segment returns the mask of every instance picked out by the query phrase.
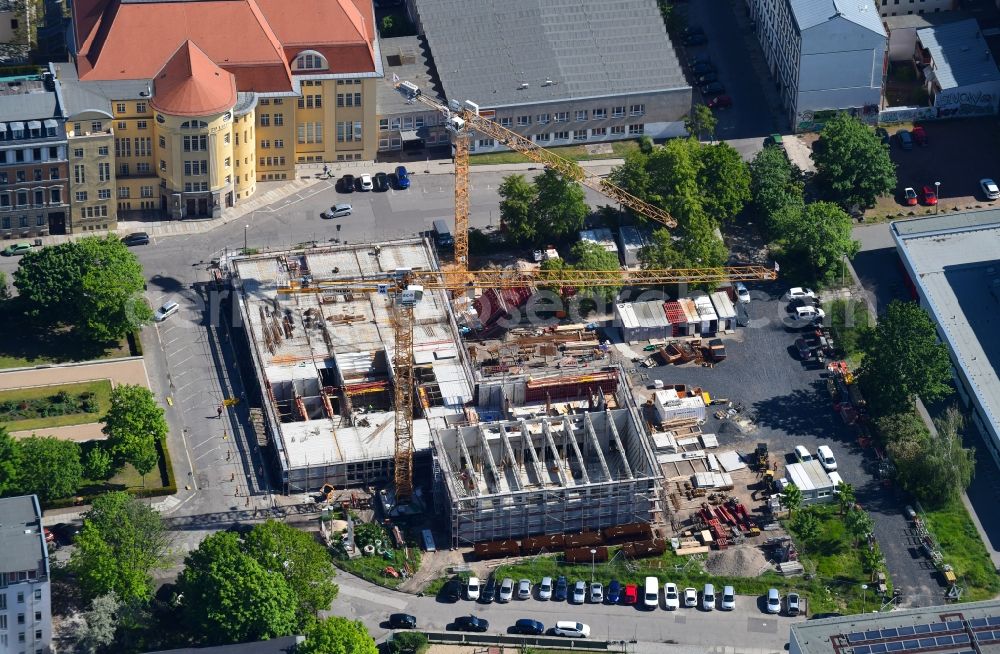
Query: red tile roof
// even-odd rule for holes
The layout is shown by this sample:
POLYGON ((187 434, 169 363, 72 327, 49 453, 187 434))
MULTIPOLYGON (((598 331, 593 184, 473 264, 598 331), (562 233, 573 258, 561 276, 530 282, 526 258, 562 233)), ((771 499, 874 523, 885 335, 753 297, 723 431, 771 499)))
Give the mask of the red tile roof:
POLYGON ((176 116, 202 116, 221 113, 230 109, 236 104, 237 94, 234 76, 218 66, 199 48, 190 41, 185 41, 158 73, 155 78, 151 103, 154 109, 163 113, 176 116))
POLYGON ((196 2, 129 2, 125 0, 75 0, 74 5, 74 26, 78 46, 77 67, 80 80, 151 79, 186 40, 196 44, 216 65, 234 74, 239 91, 273 92, 290 90, 292 86, 290 65, 296 55, 304 50, 315 50, 328 58, 332 73, 359 73, 376 71, 372 0, 204 0, 196 2))

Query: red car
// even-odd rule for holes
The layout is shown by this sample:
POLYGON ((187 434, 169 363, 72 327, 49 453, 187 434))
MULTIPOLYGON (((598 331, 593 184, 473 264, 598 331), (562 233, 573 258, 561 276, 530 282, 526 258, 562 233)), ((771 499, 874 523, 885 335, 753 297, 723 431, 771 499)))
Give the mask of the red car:
POLYGON ((928 142, 927 136, 925 130, 922 126, 914 126, 911 132, 914 141, 917 145, 926 146, 928 142))
POLYGON ((707 106, 712 109, 721 109, 731 107, 733 103, 731 97, 727 95, 719 95, 708 100, 707 106))
POLYGON ((636 584, 627 584, 624 588, 622 603, 626 605, 633 605, 637 603, 638 599, 638 589, 636 584))
POLYGON ((916 191, 911 187, 906 187, 903 193, 904 201, 907 206, 915 206, 918 202, 918 197, 916 191))
POLYGON ((933 206, 937 204, 938 200, 936 193, 934 188, 929 186, 923 186, 922 190, 923 194, 923 200, 925 204, 929 206, 933 206))

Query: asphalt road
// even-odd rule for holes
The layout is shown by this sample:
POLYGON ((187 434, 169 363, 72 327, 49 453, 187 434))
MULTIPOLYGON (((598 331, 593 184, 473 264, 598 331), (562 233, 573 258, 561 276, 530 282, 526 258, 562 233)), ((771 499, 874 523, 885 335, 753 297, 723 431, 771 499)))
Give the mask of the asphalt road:
POLYGON ((491 633, 503 633, 520 618, 532 618, 549 627, 559 620, 575 620, 590 625, 592 639, 638 641, 638 646, 629 645, 630 651, 663 651, 662 643, 696 647, 702 652, 725 647, 727 651, 783 652, 788 640, 790 624, 805 619, 766 615, 758 606, 758 598, 742 596, 737 598, 737 610, 730 612, 709 612, 693 609, 642 611, 633 607, 598 605, 570 605, 564 602, 545 602, 529 600, 487 605, 462 600, 454 604, 443 603, 431 597, 419 597, 377 587, 345 573, 339 573, 337 580, 341 590, 331 609, 332 614, 363 620, 376 640, 380 640, 390 633, 386 621, 390 613, 405 612, 416 616, 419 630, 445 631, 456 616, 473 614, 489 620, 491 633))

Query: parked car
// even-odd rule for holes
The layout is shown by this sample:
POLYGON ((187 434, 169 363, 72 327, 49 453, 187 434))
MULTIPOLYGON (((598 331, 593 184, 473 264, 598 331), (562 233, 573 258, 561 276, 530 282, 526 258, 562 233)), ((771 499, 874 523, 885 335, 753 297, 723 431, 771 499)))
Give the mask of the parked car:
POLYGON ((544 633, 545 629, 543 624, 536 620, 525 618, 516 621, 512 629, 514 633, 529 635, 540 635, 544 633))
POLYGON ((714 611, 716 599, 715 594, 714 585, 710 583, 706 583, 703 588, 702 597, 702 609, 706 611, 714 611))
POLYGON ((890 145, 890 136, 888 132, 885 128, 879 127, 874 130, 876 135, 881 141, 885 145, 890 145))
POLYGON ((177 302, 172 301, 168 301, 155 311, 153 317, 156 322, 162 322, 172 315, 179 311, 179 306, 177 302))
POLYGON ((794 454, 797 461, 801 463, 805 463, 813 460, 813 456, 805 446, 801 445, 797 445, 794 449, 794 454))
POLYGON ((388 175, 383 172, 377 172, 372 178, 373 186, 373 190, 377 192, 384 192, 388 190, 390 186, 388 175))
POLYGON ((922 189, 923 201, 925 205, 929 206, 933 206, 937 204, 938 200, 936 191, 934 187, 929 186, 925 185, 922 189))
POLYGON ((604 592, 603 585, 599 582, 591 582, 589 589, 589 602, 596 604, 601 604, 604 600, 604 592))
POLYGON ((788 292, 788 296, 790 300, 793 300, 800 297, 805 297, 816 298, 815 292, 808 288, 798 287, 792 287, 788 292))
POLYGON ((586 584, 583 580, 578 580, 574 583, 570 600, 571 603, 580 604, 584 603, 586 598, 586 584))
POLYGON ((120 240, 127 246, 148 245, 150 241, 149 235, 145 232, 136 232, 127 235, 120 240))
POLYGON ((683 38, 683 45, 689 47, 703 45, 707 43, 708 39, 704 34, 692 34, 683 38))
POLYGON ((798 615, 800 611, 800 596, 796 593, 789 593, 786 598, 786 614, 793 617, 798 615))
POLYGON ((723 588, 722 598, 720 606, 721 610, 728 611, 735 610, 736 606, 734 587, 728 585, 723 588))
POLYGON ((626 605, 635 605, 638 601, 638 586, 635 584, 625 584, 622 603, 626 605))
POLYGON ((993 200, 1000 199, 1000 189, 994 181, 990 178, 985 178, 980 180, 980 186, 984 193, 987 200, 993 200))
POLYGON ((344 174, 338 181, 336 185, 338 190, 345 193, 351 193, 355 191, 355 186, 356 182, 354 176, 350 174, 344 174))
POLYGON ((776 614, 780 613, 781 607, 781 598, 777 588, 772 588, 768 590, 766 598, 766 611, 770 614, 776 614))
POLYGON ((712 73, 716 72, 715 66, 709 61, 700 61, 691 65, 691 72, 696 75, 700 75, 708 73, 712 73))
POLYGON ((552 595, 553 585, 551 577, 543 577, 537 588, 538 590, 538 599, 542 601, 547 601, 551 599, 552 595))
POLYGON ((699 26, 695 25, 687 25, 681 32, 681 36, 686 37, 696 35, 705 35, 704 29, 699 26))
POLYGON ((901 130, 896 133, 900 146, 904 150, 912 150, 913 146, 913 140, 911 135, 909 131, 905 130, 901 130))
POLYGON ((402 613, 394 613, 389 616, 389 626, 393 629, 416 629, 416 619, 413 615, 402 613))
POLYGON ((479 600, 482 603, 491 603, 495 600, 497 591, 497 583, 495 578, 491 575, 488 579, 481 592, 479 600))
POLYGON ((708 72, 696 76, 695 80, 695 84, 699 86, 707 85, 707 84, 718 81, 718 75, 714 72, 708 72))
POLYGON ((812 358, 814 350, 812 346, 805 339, 800 337, 795 340, 795 345, 799 360, 806 361, 812 358))
POLYGON ((75 538, 79 535, 80 527, 72 523, 57 523, 50 528, 51 533, 53 534, 58 544, 66 546, 71 545, 75 542, 75 538))
POLYGON ((748 290, 745 285, 741 282, 736 282, 734 286, 738 302, 745 304, 750 303, 751 298, 748 290))
POLYGON ((682 598, 683 600, 683 606, 686 608, 693 608, 697 606, 697 589, 689 587, 684 589, 682 598))
POLYGON ((558 621, 552 631, 554 635, 568 637, 588 637, 590 634, 590 627, 586 624, 569 621, 558 621))
POLYGON ((928 140, 926 132, 923 127, 918 125, 913 127, 911 134, 914 141, 917 145, 925 146, 928 144, 928 140))
POLYGON ((811 306, 804 306, 796 309, 795 317, 800 320, 814 320, 823 319, 825 316, 825 310, 811 306))
POLYGON ((462 585, 461 580, 457 577, 453 577, 446 582, 440 593, 441 600, 446 602, 453 603, 458 601, 461 597, 461 589, 462 585))
POLYGON ((703 63, 711 63, 710 55, 706 54, 693 54, 688 57, 687 61, 689 66, 694 66, 703 63))
POLYGON ((903 192, 903 196, 904 204, 908 206, 912 206, 916 205, 918 201, 918 197, 916 191, 911 187, 906 187, 903 192))
POLYGON ((483 633, 489 630, 489 622, 486 620, 473 615, 469 616, 460 616, 456 618, 454 623, 455 629, 460 631, 477 632, 483 633))
POLYGON ((608 586, 605 600, 610 604, 617 604, 620 602, 622 593, 622 584, 617 579, 613 579, 608 586))
POLYGON ((568 594, 568 581, 565 576, 559 576, 556 581, 553 596, 553 601, 566 601, 568 594))
POLYGON ((329 210, 321 213, 321 217, 325 219, 332 219, 351 215, 352 211, 352 205, 348 203, 342 203, 331 206, 329 210))
POLYGON ((647 576, 644 581, 643 600, 643 608, 648 609, 657 609, 659 602, 659 580, 655 577, 651 576, 647 576))
POLYGON ((837 470, 837 463, 831 448, 826 445, 820 445, 817 450, 817 458, 825 470, 829 472, 837 470))
POLYGON ((677 585, 671 582, 664 583, 664 598, 665 608, 668 610, 674 610, 679 608, 679 595, 677 585))
POLYGON ((514 581, 510 578, 505 578, 501 583, 497 601, 501 603, 509 602, 512 598, 514 590, 514 581))
POLYGON ((709 99, 706 104, 711 109, 723 109, 731 107, 733 103, 732 98, 727 95, 720 95, 709 99))
POLYGON ((395 170, 394 176, 396 188, 402 190, 409 189, 410 184, 409 174, 405 166, 398 166, 395 170))
POLYGON ((27 243, 17 243, 7 247, 0 253, 4 256, 15 256, 22 255, 30 251, 32 246, 27 243))
POLYGON ((700 90, 703 96, 711 96, 724 94, 726 90, 723 84, 719 82, 712 82, 701 87, 700 90))
POLYGON ((530 599, 531 588, 531 584, 530 580, 526 579, 522 579, 518 582, 517 591, 517 598, 520 600, 525 600, 530 599))
POLYGON ((816 298, 808 296, 800 296, 802 297, 797 297, 791 300, 788 306, 788 311, 792 312, 801 307, 815 307, 820 304, 816 298))
POLYGON ((466 584, 466 591, 467 599, 471 601, 475 601, 479 599, 480 595, 480 582, 478 578, 474 576, 470 576, 466 584))
POLYGON ((361 191, 373 191, 373 184, 371 175, 367 174, 362 174, 359 179, 359 187, 361 191))

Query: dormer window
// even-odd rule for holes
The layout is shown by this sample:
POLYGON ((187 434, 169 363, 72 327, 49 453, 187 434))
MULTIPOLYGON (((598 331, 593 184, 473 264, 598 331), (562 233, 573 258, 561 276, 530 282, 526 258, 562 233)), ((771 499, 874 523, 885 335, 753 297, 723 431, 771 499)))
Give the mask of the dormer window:
POLYGON ((327 69, 328 65, 326 59, 319 53, 312 51, 299 54, 296 58, 294 64, 295 70, 320 70, 327 69))

